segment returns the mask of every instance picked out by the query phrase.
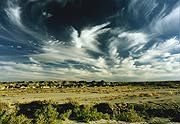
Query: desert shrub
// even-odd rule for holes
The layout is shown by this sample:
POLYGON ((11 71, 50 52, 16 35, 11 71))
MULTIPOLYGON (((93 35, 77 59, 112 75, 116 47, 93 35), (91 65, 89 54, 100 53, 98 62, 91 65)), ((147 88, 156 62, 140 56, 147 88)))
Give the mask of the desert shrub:
POLYGON ((121 112, 120 114, 115 115, 116 120, 120 121, 133 122, 140 122, 144 121, 143 117, 139 116, 135 110, 131 109, 130 110, 121 112))
POLYGON ((7 120, 8 122, 9 117, 7 113, 8 108, 9 108, 7 104, 3 102, 0 102, 0 124, 4 124, 2 123, 5 122, 7 120))
POLYGON ((154 103, 150 102, 152 103, 136 104, 134 107, 135 110, 142 115, 144 115, 145 120, 146 119, 155 120, 153 119, 154 117, 157 121, 159 117, 161 119, 164 118, 169 118, 173 121, 178 122, 180 122, 180 107, 179 103, 154 103))
POLYGON ((32 101, 34 102, 24 104, 20 104, 18 105, 18 109, 19 109, 17 113, 19 115, 23 114, 27 116, 29 118, 35 118, 35 116, 34 116, 36 111, 38 110, 42 110, 44 106, 48 106, 46 105, 50 104, 45 101, 32 101))
POLYGON ((172 115, 174 116, 170 119, 175 122, 180 122, 180 112, 175 115, 172 115))
POLYGON ((73 110, 73 111, 72 115, 75 120, 82 121, 86 122, 99 120, 102 119, 108 119, 110 118, 108 114, 104 114, 100 112, 97 111, 97 109, 91 107, 85 106, 80 106, 76 108, 73 110))
POLYGON ((26 116, 22 115, 17 116, 15 115, 11 115, 9 122, 11 122, 8 124, 30 124, 31 123, 31 119, 28 119, 26 116))
POLYGON ((65 120, 69 119, 72 113, 72 110, 69 110, 59 115, 59 119, 61 120, 65 120))
POLYGON ((148 124, 164 124, 169 122, 171 121, 167 118, 163 118, 155 117, 153 118, 151 118, 148 122, 148 124))
POLYGON ((79 106, 80 103, 79 102, 77 99, 69 98, 68 101, 68 103, 76 107, 79 106))
POLYGON ((69 101, 69 102, 64 104, 56 105, 57 110, 59 113, 60 114, 66 113, 67 111, 72 110, 78 106, 79 106, 79 103, 73 100, 74 101, 69 101))
POLYGON ((175 113, 177 114, 171 116, 171 120, 175 122, 180 122, 180 112, 175 113))
POLYGON ((151 117, 168 117, 168 110, 166 110, 163 108, 157 107, 153 107, 153 106, 147 110, 147 112, 150 118, 151 117))
POLYGON ((106 113, 110 115, 113 115, 113 109, 111 104, 107 103, 100 103, 95 105, 92 107, 96 108, 98 112, 102 112, 103 114, 107 114, 106 113))
POLYGON ((60 124, 62 120, 68 120, 66 119, 81 121, 85 122, 94 121, 102 119, 114 119, 119 121, 134 122, 140 122, 144 121, 144 119, 148 120, 148 123, 155 124, 161 123, 163 121, 167 121, 170 119, 171 121, 180 122, 180 104, 178 103, 152 103, 152 102, 137 104, 139 103, 117 103, 113 104, 107 103, 100 103, 96 104, 93 106, 79 105, 79 103, 74 100, 71 100, 70 102, 63 104, 56 104, 45 101, 37 101, 29 103, 19 104, 15 107, 17 107, 16 111, 9 111, 10 109, 9 105, 5 103, 0 102, 0 124, 60 124), (13 112, 14 114, 11 113, 13 112))
POLYGON ((35 115, 35 119, 34 120, 36 124, 56 124, 58 120, 57 121, 58 113, 56 110, 56 108, 55 108, 51 105, 47 105, 49 106, 43 106, 43 109, 40 109, 36 110, 35 115))
POLYGON ((0 101, 0 111, 7 111, 9 109, 9 105, 6 103, 0 101))
POLYGON ((11 116, 7 116, 9 115, 5 112, 7 111, 0 111, 0 124, 4 124, 4 123, 8 122, 8 121, 10 117, 11 116))
POLYGON ((172 118, 172 121, 180 121, 180 111, 178 111, 179 109, 178 110, 179 106, 178 108, 179 105, 176 103, 171 104, 173 103, 158 103, 160 104, 155 103, 151 103, 149 109, 147 109, 146 113, 147 111, 148 116, 152 118, 153 117, 168 118, 172 118))
POLYGON ((144 103, 142 104, 136 104, 134 105, 134 109, 138 114, 146 119, 150 119, 150 116, 153 116, 147 112, 147 110, 148 112, 150 108, 151 110, 151 105, 149 104, 144 103))
POLYGON ((174 112, 175 111, 173 115, 171 116, 171 120, 176 122, 180 122, 180 104, 174 104, 173 106, 174 106, 175 108, 174 112))
POLYGON ((0 124, 30 124, 32 120, 27 118, 26 116, 22 115, 16 116, 18 115, 13 114, 1 113, 0 118, 0 124))
POLYGON ((166 118, 170 117, 176 114, 176 110, 172 104, 164 103, 154 103, 150 102, 152 103, 135 104, 134 106, 134 110, 136 110, 140 115, 144 115, 145 118, 148 119, 155 117, 159 117, 166 118))

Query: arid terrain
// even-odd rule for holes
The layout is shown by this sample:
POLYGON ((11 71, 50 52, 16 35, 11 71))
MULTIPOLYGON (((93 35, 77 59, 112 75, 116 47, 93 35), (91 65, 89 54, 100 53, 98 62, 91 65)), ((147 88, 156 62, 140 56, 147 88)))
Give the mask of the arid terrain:
MULTIPOLYGON (((122 123, 119 121, 126 121, 126 119, 114 119, 117 121, 110 121, 111 116, 114 116, 114 110, 116 105, 117 108, 117 104, 126 105, 128 109, 128 111, 132 109, 139 112, 141 116, 142 115, 142 111, 146 111, 146 110, 141 110, 137 109, 137 106, 151 106, 147 109, 146 107, 148 115, 142 116, 142 120, 146 121, 147 120, 151 120, 155 118, 154 122, 163 121, 172 120, 176 120, 173 122, 180 122, 180 82, 177 81, 173 82, 142 82, 136 83, 131 82, 129 83, 117 82, 113 84, 113 82, 106 82, 102 81, 98 82, 64 82, 60 81, 58 82, 30 82, 32 83, 26 82, 14 82, 4 83, 6 82, 1 83, 0 98, 0 102, 4 104, 8 104, 11 109, 14 109, 16 105, 27 105, 36 101, 49 101, 53 104, 60 105, 64 105, 68 103, 74 103, 80 106, 95 106, 101 104, 107 104, 104 106, 100 106, 100 108, 105 107, 103 111, 95 107, 98 112, 102 112, 104 114, 110 114, 110 119, 107 123, 122 123), (169 112, 177 114, 177 119, 175 119, 169 115, 159 116, 159 114, 169 112), (106 112, 111 110, 109 105, 112 105, 112 113, 106 112), (158 113, 158 110, 162 111, 158 113), (129 107, 129 105, 134 107, 129 107), (154 116, 152 115, 154 111, 154 116), (151 110, 152 112, 148 113, 151 110), (150 109, 153 108, 153 110, 150 109)), ((90 118, 91 123, 106 123, 108 121, 102 120, 98 122, 99 119, 91 119, 90 118), (93 122, 93 120, 97 120, 97 121, 93 122)), ((68 121, 65 119, 64 123, 76 123, 73 121, 68 121)), ((130 120, 129 122, 137 122, 132 119, 133 121, 130 120)), ((20 110, 22 109, 20 106, 20 110)), ((103 117, 100 119, 104 119, 103 117)), ((75 119, 77 121, 79 120, 75 119)))
POLYGON ((132 103, 153 102, 161 103, 162 102, 180 102, 180 88, 172 88, 158 87, 128 86, 118 86, 116 87, 91 87, 73 88, 55 89, 57 88, 43 89, 19 89, 1 90, 0 93, 1 94, 0 99, 2 101, 12 103, 18 103, 29 102, 39 100, 51 100, 59 103, 63 103, 68 101, 72 99, 81 102, 79 103, 84 103, 105 102, 110 102, 114 103, 119 102, 132 103))

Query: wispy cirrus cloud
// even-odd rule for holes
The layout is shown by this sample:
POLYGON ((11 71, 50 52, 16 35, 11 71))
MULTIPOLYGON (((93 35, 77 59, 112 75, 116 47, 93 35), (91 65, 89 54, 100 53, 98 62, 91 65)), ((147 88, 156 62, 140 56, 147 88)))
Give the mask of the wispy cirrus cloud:
MULTIPOLYGON (((132 0, 127 2, 126 0, 119 1, 113 0, 112 4, 116 3, 121 5, 115 5, 119 11, 114 10, 115 13, 110 14, 111 12, 107 14, 98 12, 98 18, 101 17, 104 19, 96 19, 89 10, 90 18, 83 18, 84 22, 77 23, 78 18, 76 21, 65 20, 64 18, 70 18, 51 11, 50 7, 51 0, 43 2, 36 0, 25 0, 28 8, 27 11, 23 3, 19 4, 19 1, 9 0, 4 2, 7 6, 2 8, 0 20, 0 75, 0 80, 56 80, 60 79, 67 80, 95 80, 124 81, 160 80, 177 80, 180 76, 180 71, 179 67, 180 61, 180 48, 179 27, 180 23, 179 16, 180 3, 176 0, 172 0, 173 2, 153 0, 132 0), (30 13, 33 18, 23 17, 30 13), (47 13, 52 14, 48 18, 44 17, 47 13), (88 19, 93 18, 97 22, 88 19), (28 6, 29 3, 33 3, 33 5, 28 6), (59 17, 64 17, 63 20, 59 17), (66 21, 69 24, 65 25, 66 21)), ((56 10, 63 10, 66 6, 66 2, 62 0, 57 2, 57 7, 60 3, 60 7, 56 10)), ((99 6, 102 2, 98 2, 99 6)), ((71 3, 73 6, 74 2, 71 3)), ((79 10, 75 12, 80 12, 79 10)))
POLYGON ((10 22, 15 24, 16 25, 20 27, 24 27, 23 26, 21 18, 21 7, 17 5, 19 4, 14 4, 12 1, 8 0, 7 2, 7 6, 8 6, 5 10, 5 11, 7 15, 10 20, 10 22))
POLYGON ((96 25, 98 26, 84 28, 80 33, 79 35, 78 32, 76 29, 72 28, 73 30, 72 35, 71 33, 72 40, 71 42, 78 48, 85 48, 96 52, 100 52, 100 48, 99 50, 98 45, 101 43, 98 41, 99 35, 100 35, 105 33, 110 30, 110 28, 106 28, 106 26, 107 26, 111 23, 104 23, 106 24, 96 25))
POLYGON ((179 51, 180 45, 180 41, 175 37, 171 38, 166 40, 166 41, 159 43, 154 44, 151 48, 144 53, 140 60, 140 61, 145 62, 149 62, 156 63, 157 60, 161 62, 161 60, 163 61, 165 59, 172 56, 173 58, 173 55, 179 54, 178 49, 179 51), (153 62, 151 61, 155 61, 153 62))
POLYGON ((180 3, 178 3, 171 11, 169 14, 165 15, 165 13, 162 13, 161 16, 158 17, 153 20, 150 26, 151 26, 151 29, 152 31, 161 35, 165 35, 170 36, 168 35, 172 36, 179 35, 180 18, 180 3))
POLYGON ((125 57, 132 53, 132 52, 135 53, 138 51, 143 49, 145 45, 145 44, 149 42, 149 37, 146 33, 138 31, 136 32, 131 32, 120 30, 114 29, 117 31, 112 33, 116 33, 109 39, 109 55, 113 62, 117 64, 120 64, 121 59, 122 61, 123 56, 125 57))
MULTIPOLYGON (((105 71, 108 67, 107 63, 106 65, 106 60, 102 57, 101 56, 97 57, 92 56, 88 51, 88 50, 92 50, 94 52, 98 52, 96 53, 102 52, 98 47, 98 46, 100 43, 98 40, 99 35, 100 35, 107 32, 109 29, 104 27, 110 23, 108 23, 100 25, 91 27, 92 28, 84 29, 82 30, 80 36, 76 36, 79 34, 74 35, 75 31, 72 32, 72 37, 73 35, 72 41, 68 42, 72 45, 69 45, 67 46, 56 41, 51 41, 51 43, 44 46, 42 49, 44 52, 40 54, 32 55, 30 58, 31 61, 39 64, 39 63, 43 65, 46 63, 56 64, 57 65, 65 62, 68 61, 68 64, 65 65, 70 66, 68 67, 72 68, 77 65, 79 66, 80 65, 82 69, 87 66, 89 66, 90 70, 89 73, 93 73, 90 71, 100 71, 105 72, 105 71), (79 48, 79 45, 83 45, 81 46, 79 48)), ((54 68, 52 67, 51 67, 49 68, 54 68)))
POLYGON ((127 45, 127 49, 133 48, 135 52, 136 51, 142 49, 147 42, 149 41, 148 36, 148 35, 142 32, 122 32, 122 33, 118 35, 119 40, 120 39, 124 39, 127 43, 126 47, 127 45))

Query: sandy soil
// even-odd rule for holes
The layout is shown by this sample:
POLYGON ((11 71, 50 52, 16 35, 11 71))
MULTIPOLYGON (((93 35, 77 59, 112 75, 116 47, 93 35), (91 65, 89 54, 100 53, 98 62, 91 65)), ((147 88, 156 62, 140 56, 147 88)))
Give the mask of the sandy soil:
POLYGON ((107 102, 111 102, 113 103, 117 102, 134 103, 149 102, 147 101, 156 102, 172 102, 177 101, 175 102, 180 102, 180 89, 166 88, 152 88, 126 87, 127 88, 122 87, 118 87, 113 89, 111 88, 106 87, 106 88, 102 87, 102 88, 95 89, 97 88, 88 89, 90 88, 73 88, 63 89, 63 93, 61 90, 57 89, 40 89, 42 90, 36 89, 35 93, 34 90, 26 89, 24 89, 20 91, 14 90, 0 91, 0 101, 6 102, 14 104, 14 103, 18 103, 29 102, 39 100, 49 100, 60 103, 64 103, 73 100, 77 101, 82 104, 87 103, 107 102))

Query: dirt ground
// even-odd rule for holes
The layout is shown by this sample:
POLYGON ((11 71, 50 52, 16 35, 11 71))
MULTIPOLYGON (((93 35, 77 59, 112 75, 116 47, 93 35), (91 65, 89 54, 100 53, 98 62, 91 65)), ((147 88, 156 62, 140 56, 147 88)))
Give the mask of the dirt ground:
MULTIPOLYGON (((75 101, 79 103, 80 104, 92 104, 105 102, 114 103, 148 103, 146 102, 163 103, 180 102, 180 88, 174 88, 155 86, 156 87, 147 86, 149 87, 139 86, 117 86, 115 87, 92 87, 70 88, 60 88, 38 89, 16 89, 0 90, 0 101, 3 102, 7 103, 13 106, 14 106, 15 103, 25 103, 35 101, 43 100, 52 101, 58 103, 65 103, 71 101, 75 101)), ((146 123, 131 123, 123 122, 119 121, 119 122, 111 120, 101 120, 97 121, 90 122, 87 124, 148 124, 146 123)), ((86 124, 88 123, 78 122, 68 120, 62 123, 66 124, 86 124)), ((166 124, 180 124, 180 123, 179 123, 170 122, 166 124)))
POLYGON ((110 102, 115 103, 123 102, 128 103, 134 103, 153 102, 157 102, 155 103, 162 102, 180 102, 180 88, 173 88, 159 87, 155 87, 125 86, 119 86, 117 87, 92 87, 74 88, 56 89, 50 88, 52 89, 21 89, 1 90, 0 93, 0 101, 5 102, 12 103, 10 104, 29 102, 39 100, 50 100, 59 103, 64 103, 69 101, 72 100, 78 101, 78 102, 83 104, 88 103, 110 102))

